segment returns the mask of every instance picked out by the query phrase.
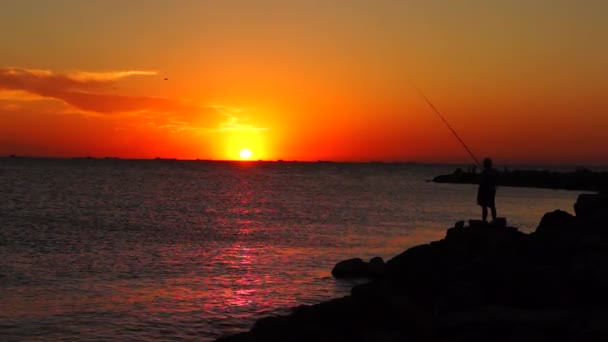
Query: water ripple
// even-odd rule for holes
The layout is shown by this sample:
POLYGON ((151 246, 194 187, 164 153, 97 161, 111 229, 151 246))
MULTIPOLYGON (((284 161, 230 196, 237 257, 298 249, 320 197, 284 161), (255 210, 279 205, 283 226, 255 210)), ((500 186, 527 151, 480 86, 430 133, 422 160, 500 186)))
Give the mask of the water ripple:
MULTIPOLYGON (((0 164, 0 274, 0 333, 2 340, 61 341, 83 340, 166 341, 207 340, 248 329, 257 317, 288 312, 289 308, 347 294, 354 283, 334 280, 329 273, 336 261, 355 256, 368 258, 377 255, 387 258, 410 246, 439 238, 453 221, 479 215, 474 205, 475 187, 425 183, 432 175, 451 171, 452 166, 260 163, 254 164, 146 161, 1 159, 0 164)), ((577 193, 542 190, 502 188, 499 193, 499 209, 524 229, 533 229, 543 212, 557 208, 569 208, 577 193)))

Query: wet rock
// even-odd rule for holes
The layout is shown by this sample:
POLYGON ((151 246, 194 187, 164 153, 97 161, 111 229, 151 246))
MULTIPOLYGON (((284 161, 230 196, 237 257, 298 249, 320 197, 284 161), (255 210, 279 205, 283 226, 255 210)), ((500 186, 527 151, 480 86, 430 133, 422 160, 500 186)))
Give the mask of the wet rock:
POLYGON ((332 275, 337 278, 378 278, 383 276, 386 271, 386 264, 381 257, 373 257, 368 264, 360 258, 355 258, 342 261, 336 264, 332 270, 332 275))
POLYGON ((346 278, 369 277, 369 264, 365 262, 360 258, 354 258, 339 262, 335 265, 331 272, 334 277, 339 278, 346 278))

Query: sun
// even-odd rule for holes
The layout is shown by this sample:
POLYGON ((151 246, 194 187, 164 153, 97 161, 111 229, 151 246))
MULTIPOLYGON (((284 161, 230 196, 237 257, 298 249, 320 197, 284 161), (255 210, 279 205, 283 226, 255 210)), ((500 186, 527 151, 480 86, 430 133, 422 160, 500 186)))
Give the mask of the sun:
POLYGON ((250 149, 244 148, 246 149, 242 149, 239 154, 240 156, 243 160, 247 160, 251 158, 253 154, 250 149))

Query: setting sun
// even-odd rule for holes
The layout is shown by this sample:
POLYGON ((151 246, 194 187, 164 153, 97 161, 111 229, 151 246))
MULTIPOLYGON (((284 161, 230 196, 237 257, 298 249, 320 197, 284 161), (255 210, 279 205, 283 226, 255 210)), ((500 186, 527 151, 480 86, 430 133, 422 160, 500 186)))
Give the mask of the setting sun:
POLYGON ((246 160, 251 158, 252 154, 251 150, 247 149, 242 149, 239 154, 241 158, 246 160))

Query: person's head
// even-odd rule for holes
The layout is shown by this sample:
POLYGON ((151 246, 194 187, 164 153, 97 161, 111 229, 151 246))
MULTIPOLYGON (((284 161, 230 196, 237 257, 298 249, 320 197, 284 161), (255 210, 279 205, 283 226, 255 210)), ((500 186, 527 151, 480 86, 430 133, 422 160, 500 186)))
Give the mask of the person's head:
POLYGON ((491 158, 486 158, 483 160, 483 164, 484 168, 488 169, 492 168, 493 164, 493 162, 491 158))

